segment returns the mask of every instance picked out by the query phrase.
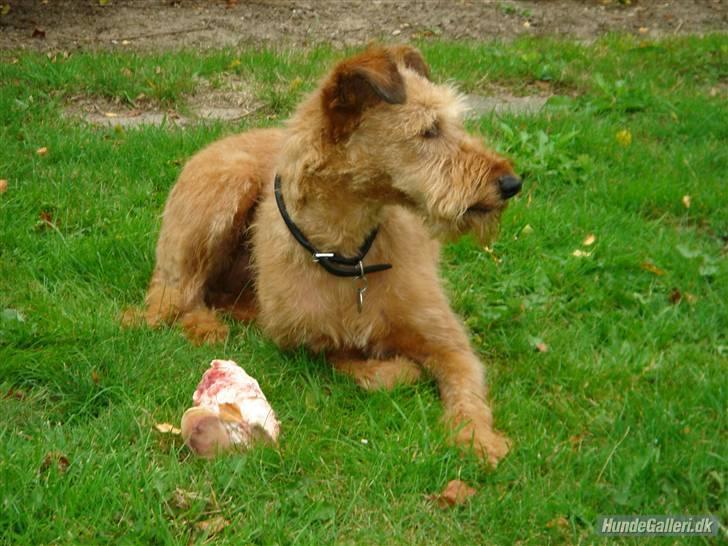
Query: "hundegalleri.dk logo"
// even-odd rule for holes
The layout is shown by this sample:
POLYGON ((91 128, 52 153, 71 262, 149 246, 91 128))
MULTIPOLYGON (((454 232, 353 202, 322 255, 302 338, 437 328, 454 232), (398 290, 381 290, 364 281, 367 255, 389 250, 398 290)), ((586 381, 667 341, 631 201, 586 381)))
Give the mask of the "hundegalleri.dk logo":
POLYGON ((604 515, 597 518, 596 533, 600 535, 613 536, 714 536, 718 534, 719 523, 716 515, 675 515, 671 516, 659 515, 604 515))

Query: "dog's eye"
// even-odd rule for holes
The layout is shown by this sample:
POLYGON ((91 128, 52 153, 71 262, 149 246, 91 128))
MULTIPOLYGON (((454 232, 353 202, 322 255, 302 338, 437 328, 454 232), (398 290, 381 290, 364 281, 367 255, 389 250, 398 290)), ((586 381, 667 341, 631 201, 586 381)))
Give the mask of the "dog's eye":
POLYGON ((421 136, 426 139, 430 139, 438 137, 440 133, 440 129, 439 124, 435 122, 423 132, 421 136))

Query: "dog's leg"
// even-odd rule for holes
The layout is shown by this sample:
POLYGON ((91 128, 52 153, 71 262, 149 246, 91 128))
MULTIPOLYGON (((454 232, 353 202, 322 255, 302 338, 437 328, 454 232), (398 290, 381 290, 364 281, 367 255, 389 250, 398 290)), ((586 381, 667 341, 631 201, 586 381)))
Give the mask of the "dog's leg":
POLYGON ((447 426, 453 430, 455 443, 467 448, 472 447, 478 455, 494 465, 508 453, 509 441, 493 428, 492 412, 487 402, 487 390, 483 365, 471 349, 464 329, 454 315, 448 312, 447 316, 440 315, 439 319, 446 319, 440 324, 411 324, 410 328, 402 329, 390 339, 390 348, 422 364, 437 381, 444 408, 444 416, 447 426))
POLYGON ((146 300, 147 309, 145 318, 150 327, 156 327, 166 323, 179 321, 189 339, 196 344, 222 342, 228 336, 228 327, 218 319, 214 311, 205 305, 203 299, 203 281, 194 277, 187 282, 182 289, 178 287, 163 282, 155 273, 149 288, 146 300))
POLYGON ((379 359, 367 358, 359 354, 346 351, 340 351, 327 354, 328 359, 337 371, 351 376, 359 386, 367 390, 390 390, 399 385, 416 383, 420 378, 423 371, 415 362, 403 357, 396 357, 389 359, 379 359))

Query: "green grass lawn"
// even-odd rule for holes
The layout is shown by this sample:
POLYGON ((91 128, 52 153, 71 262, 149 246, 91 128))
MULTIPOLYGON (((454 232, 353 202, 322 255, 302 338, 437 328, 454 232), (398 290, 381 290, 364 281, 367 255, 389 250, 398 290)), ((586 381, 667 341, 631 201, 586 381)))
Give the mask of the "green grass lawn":
POLYGON ((500 239, 487 253, 468 238, 445 248, 442 266, 453 304, 471 330, 473 343, 487 365, 497 423, 515 443, 511 453, 494 472, 449 446, 438 421, 442 411, 430 383, 369 395, 307 352, 282 353, 253 326, 235 324, 225 346, 193 348, 176 329, 120 329, 119 311, 144 299, 163 202, 182 165, 197 149, 225 134, 280 122, 341 53, 324 48, 296 52, 256 50, 151 54, 77 52, 69 56, 0 52, 0 176, 9 186, 0 196, 0 412, 0 544, 248 544, 328 543, 531 544, 600 542, 593 529, 598 514, 715 514, 721 518, 724 541, 728 516, 728 263, 728 35, 651 41, 612 35, 585 46, 569 41, 523 39, 505 44, 420 44, 438 80, 456 81, 464 91, 484 93, 497 88, 521 95, 546 88, 555 95, 537 116, 489 115, 468 123, 496 148, 512 156, 527 185, 505 215, 500 239), (157 433, 154 423, 178 423, 204 370, 213 357, 233 358, 257 379, 283 422, 280 449, 264 448, 207 462, 192 458, 178 437, 157 433), (184 111, 186 98, 203 78, 215 83, 229 76, 249 83, 264 107, 240 122, 120 129, 95 127, 62 115, 65 102, 80 95, 132 104, 141 93, 154 105, 184 111), (457 477, 479 490, 467 505, 444 512, 426 498, 457 477))

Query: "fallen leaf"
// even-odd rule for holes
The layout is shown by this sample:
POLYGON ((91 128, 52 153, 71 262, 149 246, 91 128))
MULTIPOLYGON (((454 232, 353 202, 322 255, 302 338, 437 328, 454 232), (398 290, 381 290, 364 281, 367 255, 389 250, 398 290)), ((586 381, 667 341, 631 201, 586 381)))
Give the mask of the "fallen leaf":
POLYGON ((187 510, 195 503, 204 503, 206 505, 210 502, 209 498, 199 493, 185 490, 180 488, 176 488, 172 495, 172 504, 177 508, 181 510, 187 510))
POLYGON ((571 446, 572 451, 579 451, 583 442, 585 438, 590 433, 586 432, 580 433, 569 437, 569 442, 571 446))
POLYGON ((11 8, 10 4, 4 3, 0 8, 0 16, 4 16, 8 14, 9 13, 11 8))
POLYGON ((531 23, 528 21, 524 21, 523 23, 523 27, 528 29, 529 28, 531 27, 531 23))
POLYGON ((56 228, 57 226, 56 222, 51 211, 46 210, 42 210, 39 215, 39 222, 36 227, 40 229, 47 228, 56 228))
POLYGON ((157 431, 164 434, 181 435, 181 430, 168 423, 159 423, 154 426, 157 431))
POLYGON ((547 522, 546 527, 551 529, 552 528, 556 528, 565 529, 569 527, 569 523, 567 519, 563 516, 559 516, 547 522))
POLYGON ((583 239, 582 245, 586 246, 590 246, 594 244, 596 240, 596 236, 593 234, 588 234, 584 240, 583 239))
POLYGON ((0 193, 4 193, 7 191, 8 187, 8 181, 4 179, 0 179, 0 193))
POLYGON ((48 148, 46 147, 41 147, 36 150, 36 154, 40 156, 44 156, 47 155, 48 151, 48 148))
POLYGON ((628 129, 624 129, 617 132, 615 136, 616 139, 619 144, 627 148, 632 142, 632 133, 628 129))
POLYGON ((115 118, 119 115, 113 112, 105 112, 104 115, 105 117, 110 118, 115 118))
POLYGON ((535 232, 533 228, 530 224, 526 224, 523 228, 520 233, 522 236, 526 236, 531 234, 535 232))
POLYGON ((646 261, 640 264, 641 269, 652 273, 658 276, 661 276, 665 274, 665 271, 650 262, 646 261))
POLYGON ((580 249, 577 249, 572 252, 572 256, 582 258, 591 256, 592 252, 587 252, 580 249))
POLYGON ((99 5, 102 6, 106 6, 109 2, 109 0, 99 0, 99 5))
POLYGON ((201 521, 195 523, 195 528, 205 533, 209 536, 215 535, 221 531, 231 523, 230 521, 221 516, 216 516, 210 519, 201 521))
POLYGON ((91 374, 91 378, 93 383, 98 385, 100 381, 100 377, 99 373, 95 370, 92 370, 91 374))
POLYGON ((25 392, 11 388, 3 395, 3 399, 13 399, 21 401, 25 399, 27 395, 25 392))
POLYGON ((649 28, 647 27, 640 27, 638 30, 639 33, 642 34, 646 34, 649 30, 649 28))
POLYGON ((133 74, 130 68, 126 67, 125 67, 121 69, 121 74, 129 79, 133 74))
POLYGON ((686 292, 684 296, 688 304, 693 305, 698 301, 698 297, 695 295, 691 293, 686 292))
POLYGON ((529 336, 528 341, 531 347, 533 347, 536 351, 541 352, 548 352, 549 348, 542 338, 533 336, 529 336))
POLYGON ((40 28, 35 28, 31 36, 33 38, 41 39, 45 39, 46 37, 46 31, 40 28))
POLYGON ((671 291, 669 298, 670 303, 674 305, 679 303, 682 299, 682 295, 679 289, 676 288, 671 291))
POLYGON ((69 459, 62 453, 58 451, 51 451, 46 454, 39 469, 39 473, 44 473, 54 465, 60 474, 65 473, 70 463, 69 459))
POLYGON ((436 502, 440 508, 448 508, 465 504, 477 491, 460 480, 451 480, 440 494, 436 495, 432 495, 428 497, 431 501, 436 502))
POLYGON ((682 202, 685 208, 689 209, 691 206, 691 196, 686 194, 682 198, 682 202))

